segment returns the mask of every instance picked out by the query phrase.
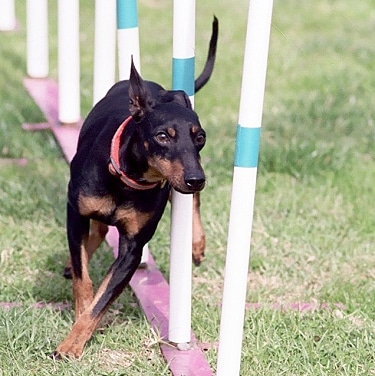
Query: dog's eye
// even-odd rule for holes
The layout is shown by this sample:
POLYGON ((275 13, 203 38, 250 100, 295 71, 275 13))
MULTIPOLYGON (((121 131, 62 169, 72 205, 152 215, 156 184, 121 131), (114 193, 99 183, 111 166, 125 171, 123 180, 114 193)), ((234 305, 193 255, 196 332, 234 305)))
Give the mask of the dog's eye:
POLYGON ((154 138, 158 143, 162 144, 166 144, 170 142, 170 140, 167 134, 163 132, 159 132, 154 138))
POLYGON ((204 134, 201 134, 197 135, 197 136, 195 140, 196 144, 200 145, 204 145, 206 141, 206 138, 204 134))

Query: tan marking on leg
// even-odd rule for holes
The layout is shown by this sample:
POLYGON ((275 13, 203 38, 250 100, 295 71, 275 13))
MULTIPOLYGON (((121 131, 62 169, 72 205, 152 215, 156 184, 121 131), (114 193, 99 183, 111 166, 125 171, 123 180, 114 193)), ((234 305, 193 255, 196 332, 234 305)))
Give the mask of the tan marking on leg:
POLYGON ((205 240, 205 236, 200 214, 200 196, 199 192, 193 193, 193 238, 192 251, 193 249, 192 255, 194 264, 198 266, 204 260, 205 240))
POLYGON ((91 314, 95 306, 107 288, 112 275, 113 274, 108 274, 101 284, 94 298, 86 308, 86 309, 76 320, 70 332, 63 342, 62 341, 55 351, 56 355, 62 355, 70 357, 79 358, 82 356, 83 350, 86 343, 91 337, 93 333, 99 324, 106 310, 99 312, 94 316, 91 314))
POLYGON ((74 275, 74 269, 73 272, 73 290, 75 302, 75 319, 76 321, 85 310, 91 303, 93 299, 93 287, 92 282, 89 275, 88 265, 89 259, 86 247, 87 243, 87 239, 85 239, 81 247, 81 256, 82 274, 81 279, 74 275))
POLYGON ((82 355, 84 347, 87 341, 91 338, 92 334, 98 325, 100 321, 101 317, 91 317, 88 309, 76 321, 67 337, 60 343, 55 352, 55 356, 65 356, 73 358, 80 358, 82 355))
POLYGON ((92 309, 95 306, 108 287, 108 285, 112 277, 112 273, 108 273, 110 274, 107 274, 101 283, 96 293, 93 301, 91 307, 92 305, 92 309))
POLYGON ((108 226, 105 224, 95 220, 91 220, 90 229, 90 233, 85 247, 88 255, 88 260, 89 262, 91 258, 96 249, 100 246, 104 239, 108 231, 108 226))
MULTIPOLYGON (((93 254, 103 241, 108 231, 108 226, 100 222, 91 219, 90 232, 87 242, 85 246, 86 248, 88 258, 88 262, 90 261, 93 254)), ((65 272, 73 270, 70 256, 65 265, 65 272)))

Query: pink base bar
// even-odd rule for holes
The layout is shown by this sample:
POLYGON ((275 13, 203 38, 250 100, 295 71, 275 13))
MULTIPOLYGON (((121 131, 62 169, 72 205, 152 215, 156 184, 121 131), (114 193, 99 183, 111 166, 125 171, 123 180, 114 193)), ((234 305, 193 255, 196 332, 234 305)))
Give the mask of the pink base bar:
MULTIPOLYGON (((167 343, 169 315, 169 287, 164 277, 157 267, 151 255, 145 269, 138 269, 132 278, 130 284, 149 322, 164 342, 160 344, 163 355, 171 371, 173 376, 212 376, 213 374, 197 342, 193 332, 191 336, 191 349, 184 351, 179 351, 175 345, 167 343)), ((71 161, 75 153, 81 124, 65 125, 59 125, 57 108, 58 98, 58 87, 54 80, 48 79, 37 79, 25 78, 24 86, 46 117, 49 127, 44 124, 25 124, 23 129, 34 130, 50 128, 60 145, 67 161, 71 161)), ((111 228, 106 239, 108 243, 113 249, 114 255, 117 256, 118 233, 116 229, 111 228)))
POLYGON ((60 124, 58 118, 58 88, 56 83, 54 80, 47 78, 41 79, 29 78, 25 78, 23 83, 25 88, 46 117, 47 123, 28 124, 30 123, 23 124, 23 129, 32 131, 36 131, 46 129, 50 129, 58 142, 67 161, 70 162, 75 154, 78 140, 79 133, 82 123, 80 122, 73 124, 60 124))

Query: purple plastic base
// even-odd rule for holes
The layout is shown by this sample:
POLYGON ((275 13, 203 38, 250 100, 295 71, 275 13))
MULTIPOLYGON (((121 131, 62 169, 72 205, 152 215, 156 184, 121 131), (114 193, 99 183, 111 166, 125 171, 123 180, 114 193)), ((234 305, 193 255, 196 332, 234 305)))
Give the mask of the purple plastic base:
MULTIPOLYGON (((174 376, 212 376, 213 374, 192 332, 191 338, 190 349, 182 352, 175 345, 167 343, 169 315, 169 287, 164 277, 157 267, 151 255, 146 268, 137 270, 132 279, 130 284, 149 322, 163 341, 160 345, 163 355, 171 371, 174 376)), ((50 79, 37 79, 25 78, 24 86, 46 117, 47 123, 37 124, 24 124, 23 129, 30 130, 50 129, 53 133, 62 150, 67 162, 71 161, 75 153, 81 124, 60 125, 58 119, 58 88, 56 82, 50 79)), ((116 229, 111 228, 106 238, 108 243, 113 249, 115 256, 117 253, 118 234, 116 229)))

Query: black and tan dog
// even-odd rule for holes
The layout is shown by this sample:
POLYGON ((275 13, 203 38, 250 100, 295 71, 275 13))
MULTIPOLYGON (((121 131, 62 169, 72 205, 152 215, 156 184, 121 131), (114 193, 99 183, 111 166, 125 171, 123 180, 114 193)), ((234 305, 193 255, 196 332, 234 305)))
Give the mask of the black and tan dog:
MULTIPOLYGON (((106 95, 92 110, 83 124, 78 143, 77 152, 71 164, 71 175, 68 191, 67 216, 67 233, 71 257, 64 273, 66 277, 72 276, 75 305, 75 322, 70 332, 52 355, 56 358, 81 356, 85 344, 90 338, 110 304, 116 299, 130 280, 140 263, 143 246, 152 238, 168 200, 171 187, 182 193, 197 193, 205 187, 205 176, 201 166, 199 153, 205 144, 206 137, 197 115, 192 109, 188 96, 182 91, 166 91, 158 84, 142 80, 132 64, 130 80, 116 83, 106 95), (109 225, 116 226, 119 232, 119 253, 95 295, 87 266, 91 256, 103 240, 109 225)), ((215 59, 218 30, 218 23, 215 17, 208 56, 205 68, 195 83, 195 91, 199 90, 208 80, 212 72, 215 59)), ((199 203, 196 199, 193 245, 193 259, 198 265, 203 256, 204 236, 199 217, 199 203)))

